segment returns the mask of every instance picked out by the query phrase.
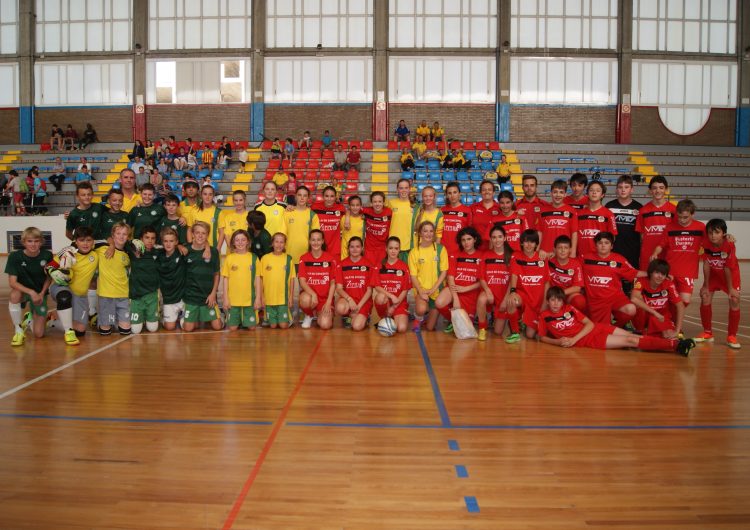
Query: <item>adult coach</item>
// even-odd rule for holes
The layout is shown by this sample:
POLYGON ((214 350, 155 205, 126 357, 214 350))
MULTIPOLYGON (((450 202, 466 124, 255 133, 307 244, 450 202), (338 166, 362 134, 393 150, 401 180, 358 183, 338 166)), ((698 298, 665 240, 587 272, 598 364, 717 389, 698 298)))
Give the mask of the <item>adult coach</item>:
POLYGON ((119 180, 121 189, 123 193, 123 201, 122 210, 129 213, 131 209, 141 203, 141 197, 139 193, 137 193, 135 185, 135 173, 131 168, 126 168, 121 171, 119 180))

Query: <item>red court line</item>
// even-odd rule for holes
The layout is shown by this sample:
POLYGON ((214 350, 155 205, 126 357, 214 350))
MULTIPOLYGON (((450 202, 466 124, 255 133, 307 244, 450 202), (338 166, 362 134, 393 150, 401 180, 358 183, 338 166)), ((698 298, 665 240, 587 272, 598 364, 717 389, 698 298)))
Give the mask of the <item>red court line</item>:
POLYGON ((244 485, 222 527, 223 530, 228 530, 232 527, 253 483, 258 475, 263 464, 274 443, 277 436, 295 399, 301 388, 312 364, 320 349, 323 340, 327 334, 327 329, 320 338, 310 356, 307 363, 302 372, 297 383, 280 413, 269 436, 264 445, 244 485))

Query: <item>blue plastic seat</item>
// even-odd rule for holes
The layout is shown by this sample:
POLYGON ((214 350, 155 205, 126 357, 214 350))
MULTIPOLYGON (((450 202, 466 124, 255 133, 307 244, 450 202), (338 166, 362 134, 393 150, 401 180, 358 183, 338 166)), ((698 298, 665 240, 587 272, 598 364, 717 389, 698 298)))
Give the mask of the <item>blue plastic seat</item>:
POLYGON ((212 180, 222 180, 224 175, 224 171, 219 169, 215 169, 211 172, 211 176, 212 180))
POLYGON ((402 173, 401 178, 411 180, 414 178, 414 172, 407 170, 403 170, 402 173))
POLYGON ((463 182, 459 184, 460 193, 464 194, 468 194, 472 192, 473 188, 471 183, 465 182, 463 182))
POLYGON ((441 167, 439 160, 433 159, 431 159, 427 161, 427 169, 432 170, 439 170, 441 167))
POLYGON ((446 200, 444 195, 442 194, 438 194, 436 198, 436 206, 441 207, 445 205, 446 204, 446 200))
POLYGON ((431 171, 428 176, 429 181, 432 183, 441 183, 442 181, 442 177, 440 171, 431 171))
POLYGON ((469 175, 467 171, 465 170, 458 170, 455 176, 456 180, 461 181, 468 181, 469 179, 469 175))
POLYGON ((427 171, 423 171, 419 170, 421 171, 416 171, 415 176, 415 180, 418 181, 426 181, 427 179, 427 171))

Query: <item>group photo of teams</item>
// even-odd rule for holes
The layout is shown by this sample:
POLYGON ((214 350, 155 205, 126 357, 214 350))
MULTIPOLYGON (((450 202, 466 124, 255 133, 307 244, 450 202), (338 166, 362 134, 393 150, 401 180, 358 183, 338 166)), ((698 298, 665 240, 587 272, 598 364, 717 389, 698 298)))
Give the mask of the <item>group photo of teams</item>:
POLYGON ((666 178, 654 175, 647 184, 651 201, 644 205, 633 199, 634 181, 628 174, 618 177, 614 198, 606 202, 607 185, 578 173, 552 183, 548 197, 539 197, 535 175, 523 175, 521 197, 496 189, 495 181, 482 181, 478 203, 464 205, 458 182, 422 188, 418 194, 408 178, 397 181, 395 199, 375 190, 366 201, 355 194, 342 203, 335 187, 327 186, 318 201, 306 186, 299 186, 289 204, 278 200, 278 185, 270 179, 263 184, 261 201, 249 208, 245 191, 234 191, 231 210, 218 207, 213 186, 186 180, 181 198, 172 194, 156 205, 154 187, 147 183, 135 190, 133 170, 125 169, 103 203, 94 202, 92 184, 83 181, 76 186, 76 205, 65 217, 69 244, 53 253, 42 249, 42 232, 31 226, 22 232, 22 249, 10 253, 6 267, 10 290, 9 313, 14 329, 12 346, 22 346, 29 331, 37 340, 60 329, 66 345, 77 346, 89 330, 102 335, 197 329, 227 330, 286 329, 291 327, 331 329, 340 318, 342 326, 358 332, 374 325, 382 335, 436 330, 511 344, 527 339, 563 347, 632 348, 688 355, 697 342, 712 341, 712 305, 717 291, 727 294, 729 303, 727 347, 738 349, 741 285, 734 240, 723 219, 695 220, 696 205, 689 199, 671 202, 666 178), (703 280, 697 294, 703 331, 693 338, 683 334, 683 316, 693 297, 701 268, 703 280), (55 300, 55 318, 48 314, 47 297, 55 300), (438 207, 437 193, 444 193, 446 206, 438 207))

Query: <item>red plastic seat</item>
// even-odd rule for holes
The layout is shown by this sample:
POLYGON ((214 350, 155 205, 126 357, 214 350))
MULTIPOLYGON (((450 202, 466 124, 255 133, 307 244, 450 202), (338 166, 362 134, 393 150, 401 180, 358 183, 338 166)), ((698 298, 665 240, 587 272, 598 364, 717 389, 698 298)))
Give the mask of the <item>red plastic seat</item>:
POLYGON ((330 149, 325 149, 323 152, 323 154, 322 158, 326 160, 332 160, 334 157, 333 151, 330 149))
POLYGON ((461 144, 459 141, 455 140, 451 142, 449 146, 450 149, 459 149, 461 148, 461 144))
POLYGON ((320 149, 317 149, 313 148, 309 153, 309 158, 312 159, 319 159, 322 157, 322 153, 320 149))
POLYGON ((287 159, 286 159, 281 162, 281 167, 286 170, 290 168, 290 161, 287 159))
POLYGON ((476 149, 479 150, 486 150, 487 148, 487 143, 483 141, 481 141, 476 142, 476 149))
MULTIPOLYGON (((249 145, 249 142, 247 141, 242 141, 238 142, 239 149, 247 149, 249 145)), ((270 149, 270 144, 269 147, 270 149)))
POLYGON ((387 146, 388 150, 397 150, 398 148, 398 143, 395 141, 388 141, 388 142, 387 146))
POLYGON ((500 150, 500 146, 499 142, 495 141, 491 141, 489 145, 490 150, 494 151, 499 150, 500 150))
POLYGON ((310 159, 309 161, 308 159, 308 163, 307 167, 311 169, 318 169, 320 166, 320 160, 318 159, 310 159))
POLYGON ((431 150, 435 150, 436 148, 436 142, 434 141, 427 141, 426 144, 427 149, 431 150))
POLYGON ((270 169, 276 169, 280 167, 281 161, 280 159, 276 158, 269 160, 268 167, 270 169))
POLYGON ((322 148, 323 144, 322 140, 313 140, 312 144, 312 148, 314 149, 318 149, 322 148))
POLYGON ((365 140, 362 145, 362 149, 365 150, 372 150, 373 148, 373 142, 370 140, 365 140))
POLYGON ((317 170, 312 169, 308 169, 305 173, 305 180, 309 182, 314 182, 317 178, 318 173, 317 170))
POLYGON ((399 145, 399 149, 401 149, 405 148, 410 149, 411 147, 411 142, 407 140, 408 141, 401 141, 399 145))
POLYGON ((474 143, 470 141, 465 141, 463 144, 463 149, 468 150, 474 150, 474 143))
POLYGON ((341 146, 345 149, 348 149, 349 144, 348 143, 346 140, 339 140, 338 139, 337 144, 341 146))
POLYGON ((344 187, 345 191, 350 192, 354 192, 358 191, 358 183, 353 181, 347 181, 344 187))
POLYGON ((265 175, 264 180, 271 180, 276 172, 274 169, 267 169, 265 175))
POLYGON ((305 159, 305 160, 309 158, 309 152, 306 150, 302 150, 297 153, 297 158, 300 159, 305 159))
POLYGON ((293 168, 297 170, 302 169, 306 169, 307 167, 307 160, 303 159, 295 159, 293 168))
POLYGON ((360 141, 356 140, 352 140, 349 144, 349 147, 355 146, 359 149, 361 149, 361 145, 360 141))
POLYGON ((51 145, 48 143, 44 143, 40 145, 40 150, 43 152, 50 151, 51 149, 51 145))
POLYGON ((321 169, 319 172, 319 176, 318 180, 323 182, 330 181, 331 177, 331 171, 327 169, 321 169))

